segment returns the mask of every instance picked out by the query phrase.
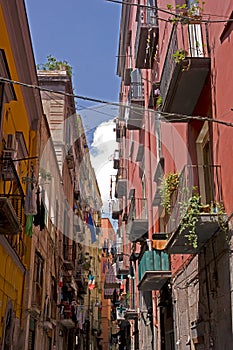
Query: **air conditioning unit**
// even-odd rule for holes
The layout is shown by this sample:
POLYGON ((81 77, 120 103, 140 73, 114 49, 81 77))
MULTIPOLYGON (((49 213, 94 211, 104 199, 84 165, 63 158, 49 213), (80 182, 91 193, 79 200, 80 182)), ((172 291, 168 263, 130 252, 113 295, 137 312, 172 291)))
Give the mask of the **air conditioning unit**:
POLYGON ((17 142, 16 135, 14 134, 7 134, 7 136, 5 148, 8 150, 12 150, 16 151, 17 149, 17 142))
POLYGON ((13 168, 12 166, 11 159, 14 159, 15 151, 13 150, 4 150, 2 154, 3 160, 1 164, 1 176, 4 181, 12 181, 14 178, 13 168))

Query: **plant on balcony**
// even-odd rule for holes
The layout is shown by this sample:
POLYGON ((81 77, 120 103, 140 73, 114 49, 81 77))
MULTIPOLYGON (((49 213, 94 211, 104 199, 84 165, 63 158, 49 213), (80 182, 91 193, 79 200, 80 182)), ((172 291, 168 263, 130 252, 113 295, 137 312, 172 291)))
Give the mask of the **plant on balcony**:
POLYGON ((188 240, 189 243, 196 249, 198 246, 198 238, 196 232, 196 225, 198 221, 199 216, 202 211, 201 197, 198 193, 194 193, 189 199, 187 203, 181 203, 181 207, 183 211, 184 214, 181 221, 180 226, 180 233, 188 228, 188 232, 185 236, 188 240))
POLYGON ((156 101, 156 107, 159 108, 162 106, 162 102, 163 102, 162 96, 158 96, 158 97, 156 101))
POLYGON ((179 50, 175 51, 176 52, 172 54, 172 56, 174 59, 176 63, 182 63, 182 61, 184 61, 186 57, 186 51, 183 49, 177 49, 179 50))
POLYGON ((182 49, 178 49, 172 54, 173 60, 174 58, 175 63, 180 64, 182 67, 182 71, 188 70, 189 68, 190 63, 189 59, 187 59, 188 52, 186 50, 182 49))
POLYGON ((187 3, 180 5, 176 5, 174 9, 171 4, 167 4, 167 8, 168 10, 176 12, 170 20, 171 21, 175 23, 179 22, 184 25, 186 24, 190 24, 199 23, 202 19, 202 14, 203 16, 205 2, 203 0, 200 4, 200 0, 194 0, 191 5, 185 4, 187 3))
POLYGON ((210 205, 204 205, 201 201, 201 196, 196 192, 196 188, 194 188, 194 192, 189 199, 187 203, 180 203, 184 214, 181 221, 180 226, 180 233, 187 229, 188 233, 185 236, 190 244, 196 249, 198 246, 198 239, 196 231, 196 226, 200 215, 204 213, 217 214, 219 226, 224 233, 227 234, 228 228, 225 212, 224 206, 220 203, 212 203, 210 207, 210 205))
POLYGON ((212 203, 211 208, 211 212, 216 213, 218 217, 218 222, 221 229, 226 235, 226 238, 228 242, 227 231, 228 233, 228 223, 226 219, 226 214, 224 206, 222 203, 214 202, 216 203, 212 203))
POLYGON ((128 309, 130 306, 130 294, 131 296, 130 291, 127 291, 125 298, 125 305, 128 309))
POLYGON ((171 196, 174 191, 178 188, 179 181, 179 177, 178 173, 168 173, 166 176, 161 179, 161 183, 159 186, 159 191, 161 199, 161 205, 164 207, 168 214, 171 214, 171 196))

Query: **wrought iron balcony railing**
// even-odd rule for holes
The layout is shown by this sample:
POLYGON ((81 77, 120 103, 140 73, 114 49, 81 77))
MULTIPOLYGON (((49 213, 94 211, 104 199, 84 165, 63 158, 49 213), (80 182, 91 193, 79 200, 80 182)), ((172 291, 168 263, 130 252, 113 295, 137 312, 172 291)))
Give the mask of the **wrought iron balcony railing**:
POLYGON ((60 307, 60 322, 65 328, 70 329, 75 327, 76 317, 75 311, 75 307, 68 301, 62 301, 60 307))
POLYGON ((118 170, 116 178, 116 192, 115 196, 116 198, 120 198, 126 195, 127 189, 127 169, 120 167, 118 170))
MULTIPOLYGON (((210 60, 208 52, 208 33, 205 24, 195 24, 183 25, 179 24, 174 24, 167 50, 160 83, 160 91, 163 101, 162 106, 162 110, 166 112, 186 114, 187 115, 191 115, 196 104, 202 89, 210 67, 210 60)), ((176 119, 173 114, 172 121, 181 121, 183 120, 176 119)))
POLYGON ((226 216, 224 213, 224 207, 221 183, 221 167, 218 165, 186 165, 180 175, 178 187, 173 193, 171 197, 171 214, 167 225, 168 239, 167 248, 170 253, 179 253, 183 254, 188 253, 196 253, 212 236, 214 234, 221 229, 221 225, 226 221, 226 216), (195 228, 195 232, 197 241, 192 245, 188 239, 189 233, 189 227, 183 229, 183 219, 190 209, 190 201, 196 192, 200 198, 197 221, 195 228))
POLYGON ((158 41, 158 27, 156 17, 156 10, 153 8, 146 7, 148 8, 138 10, 137 18, 138 24, 136 35, 135 46, 135 61, 136 59, 135 66, 138 68, 144 68, 148 69, 152 68, 156 46, 158 41))
POLYGON ((87 289, 85 288, 86 286, 86 282, 84 274, 84 270, 82 266, 83 265, 78 265, 75 271, 74 272, 74 278, 76 283, 78 287, 78 292, 83 291, 83 292, 87 289))
POLYGON ((148 216, 147 199, 145 198, 135 198, 134 196, 131 200, 129 211, 127 226, 127 232, 129 236, 130 241, 134 241, 141 240, 143 236, 145 236, 148 232, 148 216))
POLYGON ((24 192, 15 166, 15 162, 9 158, 4 159, 0 160, 0 174, 2 182, 0 182, 0 234, 4 234, 9 243, 12 248, 21 259, 25 253, 26 247, 23 238, 23 234, 22 229, 25 225, 24 204, 24 192))
MULTIPOLYGON (((1 228, 0 232, 6 234, 13 234, 17 233, 21 230, 21 226, 25 224, 24 209, 24 192, 13 160, 9 158, 6 158, 0 161, 0 170, 1 178, 3 181, 2 186, 2 190, 0 194, 0 197, 9 199, 13 209, 11 213, 9 211, 9 216, 15 215, 18 220, 18 225, 16 225, 15 229, 6 226, 1 228), (9 231, 2 231, 4 229, 9 231)), ((1 199, 1 203, 5 202, 6 204, 6 199, 1 199)))
POLYGON ((64 264, 68 270, 72 270, 74 267, 76 255, 75 246, 72 244, 63 244, 63 252, 64 264))
POLYGON ((123 210, 122 207, 122 202, 121 204, 120 200, 116 199, 115 201, 112 201, 112 218, 115 220, 119 219, 119 216, 122 215, 123 210))
POLYGON ((144 93, 144 84, 143 84, 141 71, 138 69, 136 69, 132 71, 131 76, 131 83, 130 88, 128 94, 128 105, 129 103, 128 111, 127 128, 131 130, 136 130, 141 128, 143 119, 144 117, 144 106, 145 102, 144 93))

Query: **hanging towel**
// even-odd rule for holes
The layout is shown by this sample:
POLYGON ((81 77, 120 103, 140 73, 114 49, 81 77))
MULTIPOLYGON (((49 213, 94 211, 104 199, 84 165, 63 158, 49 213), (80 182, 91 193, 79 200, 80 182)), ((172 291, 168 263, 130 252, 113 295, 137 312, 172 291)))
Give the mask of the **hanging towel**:
POLYGON ((29 182, 28 182, 27 186, 26 195, 25 201, 24 210, 25 215, 34 215, 37 213, 36 200, 36 188, 33 183, 29 182))
POLYGON ((41 204, 40 219, 40 231, 42 231, 45 227, 45 208, 42 198, 41 200, 41 204))
POLYGON ((38 214, 34 215, 34 222, 33 220, 34 226, 39 226, 40 224, 41 207, 40 204, 40 191, 38 188, 36 195, 36 201, 37 209, 37 213, 38 214))
POLYGON ((92 221, 92 217, 90 213, 88 215, 88 226, 91 232, 91 241, 92 243, 96 242, 97 238, 96 240, 96 232, 93 220, 92 221))
POLYGON ((33 222, 35 226, 40 226, 40 231, 42 231, 45 227, 45 209, 42 197, 43 197, 43 194, 41 194, 39 189, 38 188, 36 195, 36 201, 37 213, 34 217, 34 221, 33 222))
POLYGON ((25 233, 30 237, 32 237, 33 232, 32 227, 33 229, 33 215, 27 215, 26 223, 25 228, 25 233))

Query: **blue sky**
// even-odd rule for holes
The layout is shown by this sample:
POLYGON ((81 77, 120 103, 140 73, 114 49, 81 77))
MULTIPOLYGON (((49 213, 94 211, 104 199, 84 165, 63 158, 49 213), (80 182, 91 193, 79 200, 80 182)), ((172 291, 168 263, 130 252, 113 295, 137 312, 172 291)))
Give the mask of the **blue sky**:
MULTIPOLYGON (((45 63, 49 54, 60 60, 66 60, 72 66, 74 93, 92 98, 114 102, 118 102, 120 80, 116 74, 121 6, 101 0, 42 0, 38 1, 32 0, 25 0, 36 64, 45 63)), ((117 108, 113 106, 99 105, 81 100, 76 100, 79 106, 89 144, 91 150, 95 150, 92 160, 101 191, 105 213, 108 209, 110 182, 110 175, 114 173, 112 158, 115 147, 116 149, 115 136, 112 119, 117 116, 117 108)))
MULTIPOLYGON (((109 101, 117 101, 119 93, 119 79, 116 74, 119 32, 121 6, 101 0, 42 0, 38 1, 30 0, 25 0, 33 44, 35 58, 37 65, 46 62, 47 56, 51 54, 59 60, 67 60, 73 69, 73 83, 76 94, 109 101)), ((86 107, 92 105, 84 101, 78 100, 78 105, 86 107)))

